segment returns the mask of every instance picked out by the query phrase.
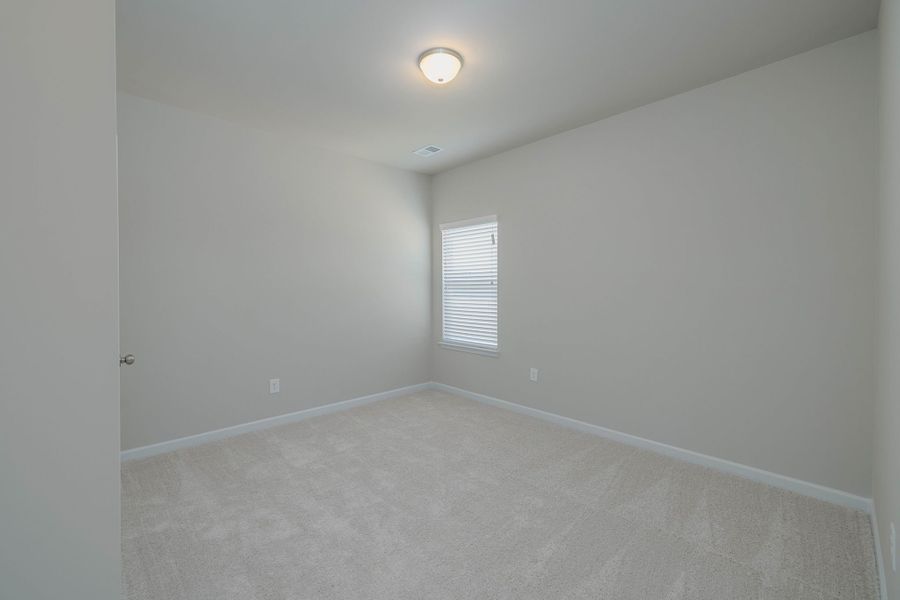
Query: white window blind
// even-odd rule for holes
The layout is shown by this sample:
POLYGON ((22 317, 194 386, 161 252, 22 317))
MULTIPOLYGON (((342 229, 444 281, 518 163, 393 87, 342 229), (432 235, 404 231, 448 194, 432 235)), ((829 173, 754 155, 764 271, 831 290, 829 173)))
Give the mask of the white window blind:
POLYGON ((494 353, 498 350, 498 232, 496 217, 491 216, 475 220, 442 225, 442 340, 444 344, 494 353))

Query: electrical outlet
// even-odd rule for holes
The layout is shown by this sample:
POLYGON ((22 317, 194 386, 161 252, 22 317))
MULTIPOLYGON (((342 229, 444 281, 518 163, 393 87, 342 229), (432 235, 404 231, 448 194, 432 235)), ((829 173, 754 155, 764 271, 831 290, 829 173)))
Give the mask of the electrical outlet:
POLYGON ((280 379, 277 378, 269 380, 269 394, 276 394, 280 392, 280 379))
POLYGON ((534 382, 538 382, 539 372, 537 368, 536 368, 530 368, 530 381, 534 382))
POLYGON ((890 550, 892 567, 892 571, 896 573, 897 567, 896 554, 896 533, 895 526, 894 522, 890 522, 890 550))

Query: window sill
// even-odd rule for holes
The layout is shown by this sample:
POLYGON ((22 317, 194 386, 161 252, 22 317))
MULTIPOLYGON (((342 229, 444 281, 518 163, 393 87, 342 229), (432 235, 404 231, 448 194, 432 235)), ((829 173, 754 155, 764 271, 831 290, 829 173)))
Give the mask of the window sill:
POLYGON ((443 348, 449 350, 464 352, 495 358, 499 356, 499 351, 475 346, 470 346, 442 341, 437 344, 443 348))

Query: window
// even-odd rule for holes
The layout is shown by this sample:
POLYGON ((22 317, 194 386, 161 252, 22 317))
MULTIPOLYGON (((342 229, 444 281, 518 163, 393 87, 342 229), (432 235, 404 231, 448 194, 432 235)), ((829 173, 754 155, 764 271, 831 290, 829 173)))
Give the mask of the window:
POLYGON ((478 219, 441 225, 442 249, 442 345, 453 348, 468 350, 493 355, 498 352, 498 229, 496 217, 492 216, 478 219))

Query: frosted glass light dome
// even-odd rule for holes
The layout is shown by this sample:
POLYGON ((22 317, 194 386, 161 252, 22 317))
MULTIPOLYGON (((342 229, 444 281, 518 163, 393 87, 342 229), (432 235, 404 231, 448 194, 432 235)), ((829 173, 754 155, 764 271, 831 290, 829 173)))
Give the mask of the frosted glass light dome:
POLYGON ((432 48, 422 53, 419 58, 419 66, 426 78, 439 85, 443 85, 453 80, 459 72, 462 66, 462 56, 457 52, 447 48, 432 48))

